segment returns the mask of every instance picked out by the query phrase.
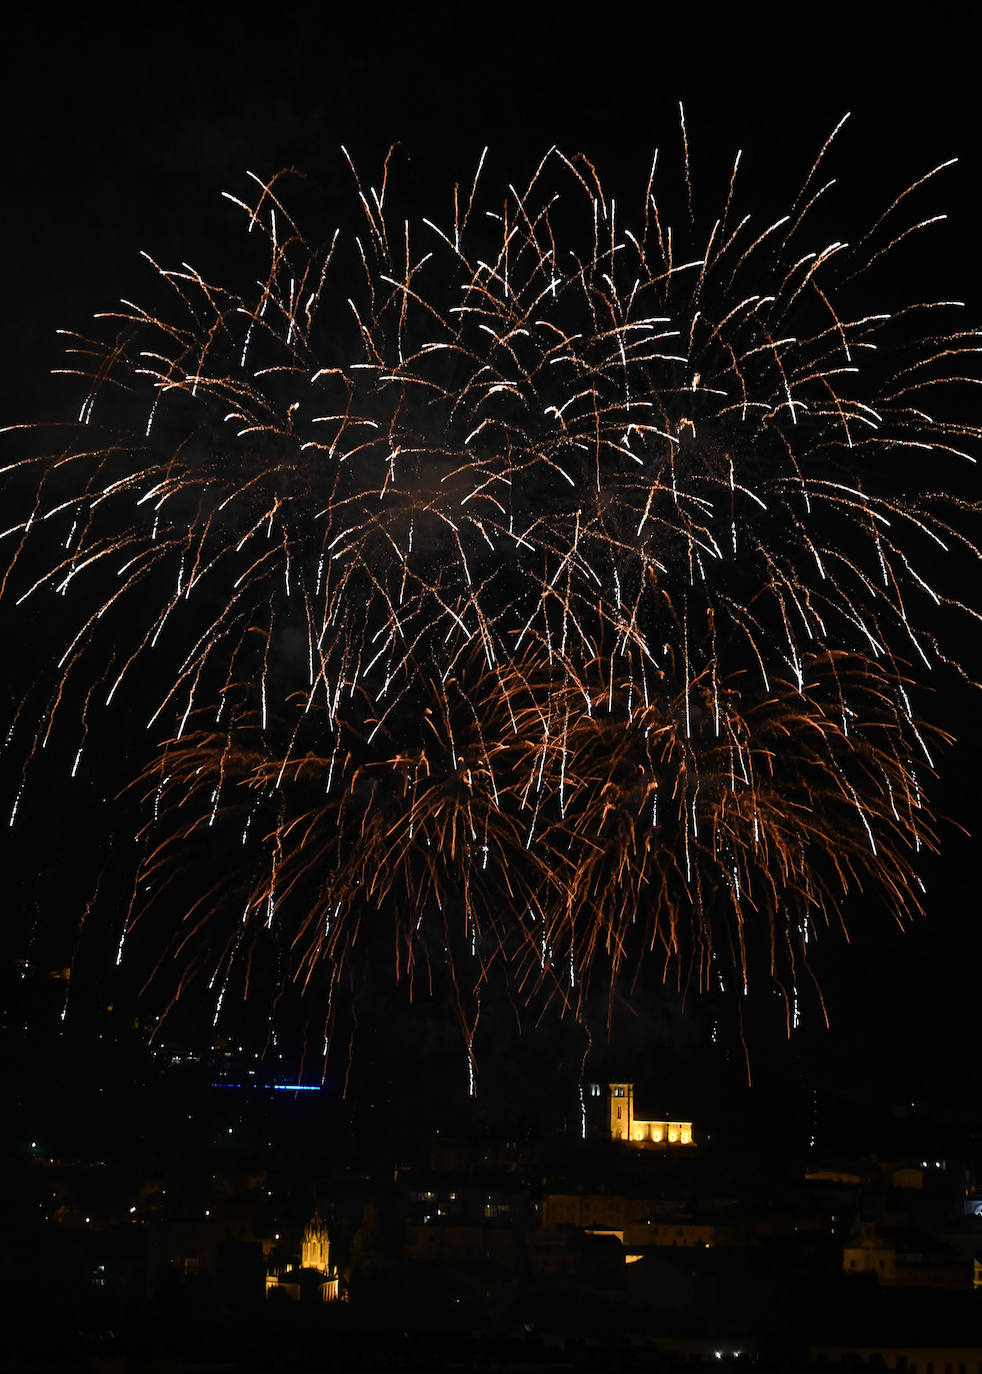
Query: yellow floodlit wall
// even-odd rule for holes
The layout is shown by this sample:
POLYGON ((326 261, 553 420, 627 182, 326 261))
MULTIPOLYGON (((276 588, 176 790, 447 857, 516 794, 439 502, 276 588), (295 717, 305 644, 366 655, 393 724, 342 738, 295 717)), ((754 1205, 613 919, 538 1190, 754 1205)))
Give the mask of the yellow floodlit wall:
POLYGON ((638 1119, 634 1114, 633 1083, 610 1083, 610 1124, 611 1138, 639 1145, 653 1144, 666 1146, 694 1144, 692 1121, 655 1121, 638 1119))

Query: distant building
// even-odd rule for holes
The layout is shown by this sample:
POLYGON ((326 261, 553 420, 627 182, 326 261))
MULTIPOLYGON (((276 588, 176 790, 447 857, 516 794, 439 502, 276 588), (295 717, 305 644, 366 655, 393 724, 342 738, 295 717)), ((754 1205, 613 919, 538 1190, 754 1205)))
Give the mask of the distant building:
POLYGON ((256 1238, 249 1209, 230 1207, 222 1208, 221 1214, 203 1218, 156 1218, 144 1228, 146 1251, 146 1278, 150 1292, 156 1292, 160 1284, 173 1280, 184 1282, 241 1282, 250 1288, 254 1278, 260 1294, 262 1290, 263 1262, 261 1242, 256 1238))
POLYGON ((843 1247, 843 1271, 850 1274, 873 1273, 881 1283, 890 1283, 894 1279, 897 1257, 895 1247, 879 1231, 872 1221, 860 1221, 857 1231, 843 1247))
POLYGON ((627 1195, 585 1191, 555 1192, 545 1192, 542 1208, 542 1226, 545 1231, 568 1227, 621 1233, 632 1223, 646 1221, 659 1206, 657 1200, 631 1197, 627 1195))
POLYGON ((303 1233, 301 1248, 301 1263, 299 1269, 290 1265, 282 1269, 278 1268, 268 1272, 266 1278, 266 1297, 277 1293, 295 1301, 311 1301, 330 1302, 340 1300, 340 1286, 338 1273, 331 1265, 329 1236, 326 1226, 316 1211, 303 1233))
POLYGON ((637 1117, 634 1111, 634 1085, 630 1083, 610 1083, 609 1122, 611 1139, 626 1142, 636 1146, 656 1145, 666 1147, 694 1145, 692 1121, 676 1120, 650 1120, 637 1117))
POLYGON ((974 1287, 975 1261, 961 1259, 930 1233, 901 1228, 878 1227, 874 1222, 861 1219, 843 1249, 843 1271, 848 1274, 872 1273, 881 1286, 964 1290, 974 1287))

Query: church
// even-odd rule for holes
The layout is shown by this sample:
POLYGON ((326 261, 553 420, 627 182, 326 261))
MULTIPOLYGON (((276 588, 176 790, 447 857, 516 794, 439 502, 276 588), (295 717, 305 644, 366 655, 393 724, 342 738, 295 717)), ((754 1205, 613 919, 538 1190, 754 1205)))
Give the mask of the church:
MULTIPOLYGON (((641 1119, 634 1114, 634 1083, 609 1083, 608 1087, 609 1093, 609 1131, 611 1140, 625 1142, 635 1146, 660 1146, 664 1148, 694 1145, 692 1121, 641 1119)), ((590 1084, 591 1097, 598 1098, 602 1095, 602 1084, 590 1084)))
POLYGON ((338 1271, 331 1265, 330 1244, 327 1228, 316 1211, 302 1234, 300 1268, 289 1267, 268 1271, 266 1279, 266 1295, 278 1294, 295 1301, 335 1302, 341 1298, 338 1271))

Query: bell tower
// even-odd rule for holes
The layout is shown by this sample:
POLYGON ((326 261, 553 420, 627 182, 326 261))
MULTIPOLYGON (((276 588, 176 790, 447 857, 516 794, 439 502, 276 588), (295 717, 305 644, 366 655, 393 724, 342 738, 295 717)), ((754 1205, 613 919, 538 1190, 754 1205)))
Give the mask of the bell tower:
POLYGON ((610 1083, 610 1129, 611 1139, 629 1141, 632 1137, 633 1111, 633 1083, 610 1083))
POLYGON ((330 1273, 330 1248, 328 1230, 316 1210, 303 1234, 302 1241, 301 1264, 304 1269, 315 1269, 326 1275, 330 1273))

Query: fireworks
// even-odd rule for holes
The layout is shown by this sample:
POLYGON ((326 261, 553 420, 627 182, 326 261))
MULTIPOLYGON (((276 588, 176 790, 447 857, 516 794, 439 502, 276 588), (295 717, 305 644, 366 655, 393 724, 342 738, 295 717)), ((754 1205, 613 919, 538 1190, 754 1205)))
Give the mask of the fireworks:
POLYGON ((929 414, 978 346, 951 302, 879 299, 875 278, 912 233, 906 191, 856 244, 812 237, 830 138, 786 216, 761 222, 739 209, 738 156, 718 210, 706 225, 694 217, 687 154, 681 220, 669 223, 654 161, 631 213, 608 195, 591 163, 550 150, 525 188, 486 189, 483 163, 445 210, 411 221, 393 211, 389 159, 378 188, 355 181, 361 226, 312 249, 289 216, 285 175, 237 202, 267 265, 251 292, 216 287, 191 268, 155 271, 170 300, 152 312, 126 302, 89 337, 69 336, 70 367, 86 384, 78 421, 7 466, 13 500, 27 503, 4 531, 3 595, 14 604, 58 604, 58 677, 39 712, 24 704, 11 735, 30 762, 55 738, 77 774, 122 700, 138 706, 146 729, 128 741, 144 856, 119 951, 136 920, 161 917, 185 987, 206 978, 216 1005, 247 990, 258 950, 275 950, 277 978, 337 993, 368 931, 391 930, 396 977, 449 976, 470 1049, 486 981, 500 969, 519 1002, 554 997, 576 1015, 598 970, 612 983, 651 958, 682 986, 745 985, 757 973, 783 990, 792 1024, 810 941, 841 914, 848 892, 876 887, 901 921, 921 909, 917 851, 936 842, 921 783, 933 768, 931 733, 910 702, 918 680, 947 659, 934 633, 945 555, 977 557, 964 528, 967 503, 927 491, 922 474, 967 466, 979 429, 929 414))

